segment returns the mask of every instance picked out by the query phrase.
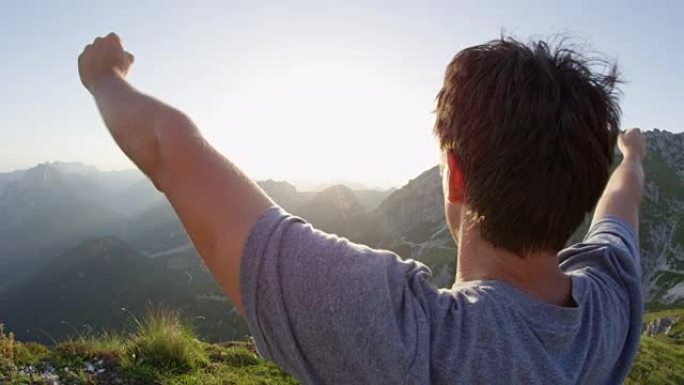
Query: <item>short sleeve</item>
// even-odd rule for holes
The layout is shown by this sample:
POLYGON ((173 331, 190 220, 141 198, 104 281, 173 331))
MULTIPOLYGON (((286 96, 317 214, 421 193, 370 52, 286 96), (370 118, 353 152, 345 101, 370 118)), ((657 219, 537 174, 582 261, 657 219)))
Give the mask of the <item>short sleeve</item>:
POLYGON ((603 244, 608 244, 621 249, 633 260, 639 264, 639 244, 637 235, 634 230, 621 219, 613 216, 607 216, 597 221, 590 229, 585 237, 584 243, 603 244))
POLYGON ((603 343, 604 348, 620 353, 614 364, 614 378, 625 378, 638 351, 643 317, 643 300, 641 290, 641 272, 638 239, 633 229, 618 217, 609 216, 602 218, 592 225, 583 242, 559 252, 560 266, 561 270, 573 276, 573 293, 581 293, 576 299, 584 309, 585 316, 593 327, 595 344, 603 343))
POLYGON ((561 251, 559 255, 561 269, 567 273, 584 269, 591 269, 611 277, 624 287, 633 286, 640 290, 640 281, 641 275, 639 245, 637 236, 632 228, 621 219, 613 216, 606 216, 594 223, 588 232, 583 242, 561 251))
POLYGON ((247 321, 260 354, 278 364, 304 383, 326 384, 353 383, 392 384, 403 383, 417 351, 420 331, 428 323, 424 292, 435 288, 426 282, 430 272, 424 265, 411 261, 403 261, 391 252, 375 250, 317 230, 301 219, 290 215, 279 208, 271 208, 255 224, 245 245, 241 265, 241 294, 247 321))

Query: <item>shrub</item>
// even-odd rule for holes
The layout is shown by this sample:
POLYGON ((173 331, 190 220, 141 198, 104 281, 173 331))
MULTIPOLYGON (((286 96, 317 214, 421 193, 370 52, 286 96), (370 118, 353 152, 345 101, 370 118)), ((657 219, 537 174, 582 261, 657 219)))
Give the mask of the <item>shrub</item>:
POLYGON ((86 361, 95 357, 95 351, 93 347, 89 342, 82 338, 74 340, 69 340, 59 343, 55 348, 51 360, 54 365, 59 368, 66 367, 82 367, 86 361))
POLYGON ((51 353, 47 347, 41 344, 33 342, 29 342, 27 343, 21 343, 15 344, 14 357, 15 364, 19 367, 32 366, 36 366, 47 359, 51 353))
POLYGON ((14 334, 10 332, 11 333, 5 334, 4 331, 4 325, 0 323, 0 373, 12 371, 16 368, 14 360, 14 352, 16 343, 14 339, 14 334))

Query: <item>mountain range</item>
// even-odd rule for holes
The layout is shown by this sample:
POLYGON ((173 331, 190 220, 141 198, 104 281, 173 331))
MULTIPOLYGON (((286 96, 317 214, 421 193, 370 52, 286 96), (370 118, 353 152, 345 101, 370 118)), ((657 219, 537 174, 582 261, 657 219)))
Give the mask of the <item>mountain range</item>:
MULTIPOLYGON (((193 320, 201 336, 211 340, 242 338, 248 333, 246 326, 205 268, 172 209, 161 194, 137 171, 103 172, 82 163, 43 163, 30 169, 0 174, 0 320, 21 339, 48 342, 93 329, 126 327, 150 307, 163 306, 181 310, 187 318, 193 320)), ((422 173, 399 189, 381 190, 361 190, 342 185, 331 186, 319 191, 300 191, 291 183, 269 180, 258 183, 277 203, 290 212, 304 218, 320 229, 375 247, 393 250, 403 257, 422 261, 432 269, 434 284, 443 287, 452 285, 455 269, 455 247, 443 216, 443 194, 438 166, 422 173)), ((643 202, 640 234, 644 295, 651 307, 684 306, 684 135, 655 130, 646 133, 649 152, 644 162, 647 180, 643 202)), ((580 240, 588 225, 588 221, 578 229, 571 242, 580 240)))

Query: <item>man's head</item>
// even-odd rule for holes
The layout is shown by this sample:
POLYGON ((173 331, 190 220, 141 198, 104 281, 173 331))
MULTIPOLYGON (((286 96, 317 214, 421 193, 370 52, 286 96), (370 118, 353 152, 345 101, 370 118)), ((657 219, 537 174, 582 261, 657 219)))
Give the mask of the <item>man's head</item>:
POLYGON ((478 229, 481 238, 497 247, 522 255, 527 253, 560 250, 589 211, 593 208, 607 182, 619 128, 620 112, 615 89, 617 78, 615 67, 602 61, 591 61, 575 51, 562 47, 552 48, 542 41, 524 44, 509 38, 503 38, 486 44, 468 48, 457 54, 447 68, 443 87, 438 94, 435 132, 446 156, 445 187, 447 218, 453 230, 461 226, 461 217, 478 229), (609 70, 606 74, 595 72, 601 65, 609 70))

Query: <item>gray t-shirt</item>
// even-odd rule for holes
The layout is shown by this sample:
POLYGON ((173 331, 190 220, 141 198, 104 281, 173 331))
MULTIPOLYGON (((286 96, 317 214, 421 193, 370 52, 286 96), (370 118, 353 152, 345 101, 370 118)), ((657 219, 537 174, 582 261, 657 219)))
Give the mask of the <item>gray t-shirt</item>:
POLYGON ((638 243, 633 230, 618 218, 606 217, 594 225, 584 242, 559 252, 561 269, 572 277, 572 294, 578 306, 574 308, 559 307, 541 302, 506 283, 490 280, 457 284, 449 289, 439 289, 429 282, 430 270, 419 262, 401 259, 390 251, 372 249, 314 229, 304 221, 278 208, 271 208, 257 221, 245 245, 241 271, 241 293, 248 323, 260 354, 276 363, 305 384, 621 384, 628 372, 638 347, 642 316, 638 243))

